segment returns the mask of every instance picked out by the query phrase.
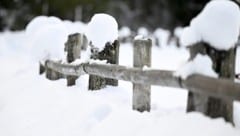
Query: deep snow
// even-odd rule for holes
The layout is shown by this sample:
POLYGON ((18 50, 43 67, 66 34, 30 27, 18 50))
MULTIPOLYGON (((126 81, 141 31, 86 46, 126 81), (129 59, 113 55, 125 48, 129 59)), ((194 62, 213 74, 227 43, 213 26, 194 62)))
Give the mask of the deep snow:
MULTIPOLYGON (((66 87, 66 82, 64 79, 57 81, 49 81, 43 76, 38 75, 38 62, 32 59, 33 54, 29 53, 25 43, 29 41, 24 32, 6 32, 0 34, 0 47, 1 45, 0 56, 1 67, 0 76, 0 135, 3 136, 59 136, 77 136, 81 135, 98 136, 123 135, 127 136, 140 135, 144 136, 149 135, 153 136, 155 135, 174 136, 179 135, 190 136, 194 135, 199 136, 207 135, 216 136, 239 136, 240 132, 240 128, 234 128, 221 118, 215 119, 211 119, 198 113, 185 113, 187 95, 187 91, 180 89, 171 88, 156 86, 152 86, 152 112, 141 113, 131 110, 132 85, 128 82, 120 81, 119 87, 108 87, 97 92, 87 91, 88 75, 80 77, 77 81, 77 85, 73 87, 66 87)), ((188 59, 189 55, 187 50, 183 48, 179 49, 172 46, 163 48, 159 48, 154 46, 152 50, 152 67, 160 69, 175 70, 188 59)), ((120 65, 132 66, 132 48, 131 44, 123 44, 120 49, 120 65)), ((236 119, 236 127, 240 127, 239 118, 240 108, 235 107, 236 119)))
POLYGON ((108 42, 113 43, 115 39, 116 41, 118 38, 118 24, 114 17, 111 16, 107 14, 102 13, 98 13, 93 16, 87 26, 86 34, 88 38, 92 43, 94 46, 99 48, 100 50, 100 52, 104 48, 106 43, 108 42))
MULTIPOLYGON (((0 75, 0 136, 77 136, 81 135, 86 136, 129 136, 140 135, 144 136, 148 135, 153 136, 157 135, 170 136, 182 135, 187 136, 201 136, 205 135, 218 136, 239 136, 240 132, 240 104, 235 102, 234 112, 236 128, 226 122, 221 118, 211 119, 199 113, 186 113, 187 90, 157 86, 152 86, 151 106, 152 108, 151 112, 140 113, 132 110, 132 84, 128 82, 120 81, 118 87, 108 87, 99 91, 88 91, 88 75, 81 76, 77 81, 76 86, 70 87, 66 87, 66 80, 50 81, 46 79, 44 75, 38 75, 38 67, 39 63, 37 57, 46 52, 54 54, 56 47, 59 54, 64 53, 63 49, 66 38, 64 35, 74 32, 86 32, 87 26, 80 22, 63 21, 56 18, 41 17, 42 23, 37 21, 28 25, 27 30, 20 32, 8 32, 0 33, 0 60, 1 66, 0 75), (56 21, 60 25, 55 26, 51 24, 51 20, 56 21), (42 24, 49 29, 38 27, 43 27, 42 24), (58 38, 65 37, 62 39, 58 38)), ((189 56, 187 49, 183 48, 178 48, 172 45, 168 45, 169 31, 158 28, 152 36, 157 38, 161 43, 161 47, 153 46, 152 51, 152 68, 166 70, 176 70, 188 60, 189 56)), ((132 43, 127 43, 120 46, 120 65, 133 67, 133 54, 132 43)), ((237 66, 236 72, 240 72, 240 49, 238 49, 237 66)), ((83 60, 79 60, 73 63, 81 62, 83 60)), ((182 30, 179 28, 178 34, 182 30)))
POLYGON ((233 47, 234 47, 238 40, 239 35, 240 23, 240 12, 239 7, 235 2, 228 0, 213 0, 206 4, 206 5, 200 14, 193 18, 189 26, 184 29, 180 40, 182 45, 189 46, 194 44, 195 43, 202 41, 209 43, 210 45, 211 46, 219 50, 228 50, 233 47))

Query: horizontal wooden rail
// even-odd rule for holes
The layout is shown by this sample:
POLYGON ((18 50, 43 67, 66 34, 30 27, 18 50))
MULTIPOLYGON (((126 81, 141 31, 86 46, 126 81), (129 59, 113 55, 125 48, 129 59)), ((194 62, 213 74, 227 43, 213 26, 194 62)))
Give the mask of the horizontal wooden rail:
POLYGON ((240 100, 240 83, 235 83, 231 80, 223 79, 222 78, 218 79, 201 75, 195 75, 189 76, 185 81, 173 75, 174 71, 156 70, 143 70, 140 68, 131 68, 123 66, 108 64, 83 63, 79 65, 63 64, 49 60, 45 62, 45 67, 52 69, 65 75, 79 76, 81 75, 88 74, 100 76, 106 78, 111 78, 119 80, 129 81, 135 83, 141 84, 156 85, 171 87, 188 89, 193 92, 206 94, 206 95, 218 98, 236 100, 240 100))

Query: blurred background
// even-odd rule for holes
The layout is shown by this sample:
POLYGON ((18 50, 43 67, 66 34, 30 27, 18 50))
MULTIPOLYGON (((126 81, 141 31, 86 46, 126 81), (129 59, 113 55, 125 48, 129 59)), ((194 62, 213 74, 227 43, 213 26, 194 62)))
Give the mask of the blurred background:
POLYGON ((109 14, 113 16, 118 20, 119 26, 129 26, 133 31, 140 27, 145 27, 149 29, 149 30, 153 30, 159 27, 170 30, 172 32, 175 27, 188 25, 190 20, 199 13, 204 6, 209 0, 0 0, 0 31, 9 30, 22 30, 32 18, 39 15, 56 16, 62 19, 66 19, 74 21, 79 21, 88 22, 94 13, 104 12, 109 14))

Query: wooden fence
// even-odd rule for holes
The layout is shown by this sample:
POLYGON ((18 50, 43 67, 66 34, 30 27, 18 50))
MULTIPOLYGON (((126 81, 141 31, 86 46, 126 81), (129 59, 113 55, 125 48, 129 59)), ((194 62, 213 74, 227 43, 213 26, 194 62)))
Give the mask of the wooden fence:
MULTIPOLYGON (((76 77, 86 74, 98 77, 96 81, 91 83, 89 79, 89 84, 94 84, 94 86, 101 86, 99 87, 92 87, 94 88, 101 89, 106 82, 106 78, 113 80, 121 80, 128 81, 133 83, 133 109, 140 111, 150 111, 150 106, 151 100, 150 96, 151 90, 151 85, 156 85, 179 88, 183 88, 189 90, 189 94, 191 92, 195 95, 199 94, 200 96, 204 96, 217 99, 218 100, 225 100, 233 102, 233 100, 240 100, 240 84, 236 83, 229 79, 223 77, 218 79, 196 74, 190 76, 185 80, 174 76, 174 71, 170 71, 149 69, 145 69, 143 68, 145 65, 151 67, 151 40, 138 39, 134 41, 134 67, 127 67, 118 65, 118 58, 115 53, 119 51, 119 47, 111 48, 104 48, 105 52, 112 52, 111 56, 115 56, 115 63, 111 64, 84 63, 77 65, 67 64, 63 64, 59 62, 48 60, 45 63, 45 69, 50 69, 52 72, 67 76, 67 77, 71 76, 76 77), (101 78, 101 80, 98 79, 101 78)), ((228 114, 232 115, 232 109, 231 109, 230 113, 224 113, 217 116, 211 116, 210 113, 206 113, 201 110, 194 110, 199 111, 203 113, 212 117, 224 117, 228 121, 233 122, 231 116, 229 120, 228 114)), ((93 54, 98 54, 102 54, 99 52, 93 51, 93 54)), ((81 45, 73 44, 72 46, 83 46, 81 45)), ((204 108, 210 108, 207 104, 204 108)), ((113 85, 117 86, 116 81, 113 85)), ((188 99, 192 99, 190 95, 188 99)), ((73 52, 73 50, 69 51, 69 52, 73 52)), ((114 44, 111 45, 114 46, 114 44)), ((73 79, 76 80, 76 78, 73 79)))
POLYGON ((65 75, 80 76, 86 74, 97 75, 106 78, 111 78, 119 80, 128 81, 138 84, 155 85, 170 87, 187 89, 199 93, 203 93, 210 96, 225 99, 240 100, 240 83, 235 83, 230 80, 221 78, 222 79, 218 79, 202 75, 193 75, 189 76, 186 80, 182 80, 182 79, 174 76, 174 71, 156 70, 143 70, 140 68, 131 68, 123 66, 111 64, 83 63, 79 65, 63 64, 49 60, 45 62, 47 67, 61 73, 65 75))

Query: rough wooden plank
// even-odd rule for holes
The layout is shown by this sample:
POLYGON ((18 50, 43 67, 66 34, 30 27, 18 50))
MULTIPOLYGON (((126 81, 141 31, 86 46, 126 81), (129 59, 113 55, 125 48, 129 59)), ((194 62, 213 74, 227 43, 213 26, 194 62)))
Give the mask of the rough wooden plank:
POLYGON ((83 66, 82 70, 84 70, 84 72, 79 72, 73 73, 75 74, 82 73, 86 72, 85 73, 89 74, 96 75, 103 77, 116 79, 121 80, 128 81, 139 84, 146 84, 151 85, 149 84, 155 85, 159 85, 173 87, 181 87, 179 83, 179 79, 178 78, 173 76, 173 72, 172 71, 156 70, 143 70, 140 68, 131 68, 123 66, 108 64, 97 64, 91 63, 93 64, 83 64, 83 66))
POLYGON ((58 62, 50 61, 46 61, 46 66, 65 75, 69 75, 78 76, 86 74, 90 74, 99 76, 107 78, 111 78, 120 80, 129 81, 138 84, 156 85, 169 87, 182 88, 188 89, 190 91, 214 97, 223 99, 238 100, 240 101, 240 83, 235 83, 231 80, 222 78, 218 79, 201 75, 195 75, 189 76, 186 80, 182 80, 178 78, 173 75, 174 71, 159 70, 155 70, 151 69, 147 70, 143 70, 140 68, 133 68, 122 66, 110 64, 101 64, 91 63, 93 64, 85 63, 76 66, 68 64, 62 64, 58 62))
POLYGON ((45 66, 42 67, 43 68, 44 67, 45 72, 46 76, 47 79, 52 80, 57 80, 63 78, 63 74, 61 74, 61 73, 54 70, 53 69, 46 66, 46 64, 45 62, 45 66))
POLYGON ((44 68, 45 67, 46 78, 50 80, 57 80, 63 78, 63 74, 59 73, 61 72, 56 71, 49 67, 48 68, 46 61, 45 64, 44 68))
MULTIPOLYGON (((137 84, 133 83, 133 97, 132 101, 133 105, 133 109, 141 112, 146 111, 150 111, 151 107, 151 85, 141 84, 137 84)), ((142 68, 145 66, 151 67, 151 51, 152 43, 150 39, 146 40, 140 39, 142 40, 135 40, 134 43, 133 64, 135 66, 133 67, 142 68)))
POLYGON ((45 62, 45 66, 48 68, 53 69, 55 69, 53 70, 61 73, 64 75, 75 76, 80 76, 86 74, 84 70, 83 69, 83 65, 87 65, 83 63, 84 64, 74 65, 68 64, 64 64, 57 62, 49 60, 46 60, 45 62))

